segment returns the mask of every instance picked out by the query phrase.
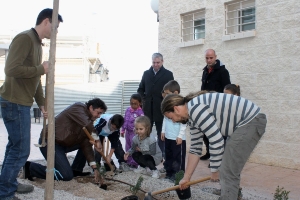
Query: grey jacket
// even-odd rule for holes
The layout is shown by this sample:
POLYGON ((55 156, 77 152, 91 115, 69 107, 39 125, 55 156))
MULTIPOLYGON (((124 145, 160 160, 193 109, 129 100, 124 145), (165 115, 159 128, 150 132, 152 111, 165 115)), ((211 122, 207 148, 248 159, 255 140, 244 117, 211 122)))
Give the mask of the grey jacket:
POLYGON ((130 149, 128 151, 130 156, 131 155, 135 152, 136 152, 136 147, 139 147, 143 155, 151 155, 154 159, 156 165, 158 165, 161 163, 162 157, 162 153, 155 138, 152 136, 151 135, 140 141, 138 135, 135 135, 132 140, 132 144, 130 149))

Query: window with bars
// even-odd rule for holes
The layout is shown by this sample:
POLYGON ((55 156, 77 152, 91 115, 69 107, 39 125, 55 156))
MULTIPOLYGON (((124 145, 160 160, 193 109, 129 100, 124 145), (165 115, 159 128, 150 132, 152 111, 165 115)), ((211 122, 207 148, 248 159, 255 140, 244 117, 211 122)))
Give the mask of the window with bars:
POLYGON ((200 10, 190 13, 181 15, 181 28, 182 42, 186 42, 205 38, 205 10, 200 10))
POLYGON ((241 1, 236 1, 225 4, 226 20, 226 34, 231 34, 255 29, 255 0, 239 0, 241 1))

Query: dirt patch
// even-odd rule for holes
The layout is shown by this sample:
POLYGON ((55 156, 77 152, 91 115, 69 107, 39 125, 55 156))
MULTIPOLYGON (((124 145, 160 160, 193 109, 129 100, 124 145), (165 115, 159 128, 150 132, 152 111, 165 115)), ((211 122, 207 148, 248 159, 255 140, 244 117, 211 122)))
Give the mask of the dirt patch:
MULTIPOLYGON (((138 191, 136 194, 140 200, 143 200, 145 196, 145 192, 151 192, 160 190, 174 186, 173 184, 163 178, 157 179, 152 178, 150 175, 145 175, 137 174, 132 171, 117 174, 111 178, 128 184, 121 183, 117 181, 105 180, 105 184, 107 185, 107 190, 103 190, 96 184, 94 182, 93 176, 87 177, 77 177, 70 181, 54 181, 54 190, 55 195, 54 199, 74 199, 78 200, 81 199, 88 200, 86 199, 107 200, 117 200, 132 195, 129 184, 132 185, 136 185, 139 177, 142 176, 144 180, 141 185, 142 191, 138 191), (61 196, 66 196, 66 195, 70 196, 67 198, 61 198, 61 196)), ((220 197, 213 194, 205 188, 214 188, 219 189, 220 187, 219 183, 215 183, 208 181, 206 181, 192 186, 191 189, 192 197, 189 199, 198 200, 202 199, 209 200, 216 200, 220 197)), ((35 199, 33 200, 43 199, 43 192, 46 185, 46 181, 41 179, 36 179, 32 182, 27 180, 19 180, 22 182, 31 184, 35 186, 35 189, 33 194, 24 195, 16 195, 21 199, 35 199), (39 192, 41 194, 34 194, 39 192)), ((153 199, 170 200, 177 200, 178 198, 175 191, 171 191, 159 195, 155 195, 153 199)), ((257 195, 253 196, 249 195, 244 197, 243 200, 256 199, 267 199, 257 195)), ((41 160, 39 161, 34 161, 46 166, 46 161, 41 160)), ((87 166, 83 170, 92 172, 91 167, 87 166)), ((74 157, 68 157, 70 163, 73 162, 74 157)))

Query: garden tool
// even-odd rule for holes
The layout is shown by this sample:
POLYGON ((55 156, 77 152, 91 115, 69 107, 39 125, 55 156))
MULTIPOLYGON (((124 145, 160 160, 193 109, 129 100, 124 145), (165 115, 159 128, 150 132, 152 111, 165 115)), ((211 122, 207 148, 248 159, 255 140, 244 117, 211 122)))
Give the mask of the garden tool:
MULTIPOLYGON (((47 118, 44 117, 43 119, 43 123, 42 138, 42 143, 40 144, 33 144, 37 147, 45 147, 46 145, 45 139, 46 135, 46 128, 47 118)), ((46 74, 46 78, 45 93, 45 102, 44 100, 45 104, 44 102, 45 106, 44 104, 45 111, 47 108, 47 93, 46 91, 48 79, 48 74, 46 74)))
MULTIPOLYGON (((168 192, 174 190, 178 191, 177 192, 178 196, 181 196, 178 193, 180 190, 180 189, 179 185, 175 185, 177 186, 172 186, 172 187, 157 191, 151 192, 146 193, 145 196, 144 200, 151 200, 153 199, 152 196, 163 193, 168 192)), ((189 186, 195 184, 205 181, 209 180, 212 178, 210 177, 206 177, 204 178, 203 178, 191 181, 186 183, 185 186, 189 186)), ((186 189, 186 190, 190 188, 190 187, 186 189)), ((191 198, 189 197, 191 196, 187 197, 187 198, 191 198)))
MULTIPOLYGON (((115 167, 116 166, 111 165, 110 162, 108 162, 107 158, 105 156, 102 151, 100 152, 99 152, 102 157, 109 166, 111 170, 110 172, 106 172, 109 173, 106 175, 114 175, 115 167)), ((89 139, 89 140, 94 141, 95 141, 94 139, 85 127, 83 127, 84 132, 85 132, 89 139)))

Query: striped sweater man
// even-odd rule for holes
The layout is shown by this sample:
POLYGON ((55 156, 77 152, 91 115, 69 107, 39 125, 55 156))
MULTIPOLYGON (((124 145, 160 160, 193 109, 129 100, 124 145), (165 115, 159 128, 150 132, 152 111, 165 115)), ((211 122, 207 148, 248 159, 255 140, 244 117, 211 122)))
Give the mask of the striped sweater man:
POLYGON ((210 155, 211 153, 210 162, 211 172, 217 172, 219 167, 220 167, 224 150, 224 141, 222 136, 230 136, 238 128, 248 123, 260 112, 260 108, 250 101, 244 98, 230 94, 216 93, 207 93, 196 97, 189 101, 187 105, 188 107, 190 119, 189 119, 191 139, 190 153, 200 155, 201 157, 203 141, 203 133, 208 137, 209 141, 210 155))

